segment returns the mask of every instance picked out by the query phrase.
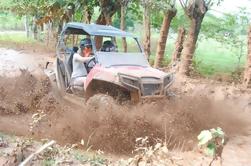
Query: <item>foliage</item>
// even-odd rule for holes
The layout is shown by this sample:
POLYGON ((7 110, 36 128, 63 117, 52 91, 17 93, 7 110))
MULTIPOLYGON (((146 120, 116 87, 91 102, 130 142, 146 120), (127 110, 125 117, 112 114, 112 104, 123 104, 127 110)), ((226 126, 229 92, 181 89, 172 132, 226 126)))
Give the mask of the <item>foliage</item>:
MULTIPOLYGON (((217 155, 217 152, 219 149, 219 148, 223 147, 223 146, 225 139, 225 134, 222 130, 222 129, 218 127, 215 129, 205 130, 201 131, 201 133, 197 136, 199 142, 198 145, 199 147, 203 147, 204 148, 204 152, 208 155, 213 156, 217 155)), ((218 155, 222 155, 220 154, 218 154, 218 155)))
MULTIPOLYGON (((142 23, 142 11, 140 7, 140 5, 138 1, 134 0, 135 1, 130 1, 130 4, 128 0, 128 3, 126 9, 126 19, 125 17, 126 25, 126 30, 128 30, 130 28, 134 29, 135 28, 135 24, 140 23, 142 23)), ((113 26, 120 28, 120 24, 121 20, 120 21, 121 16, 121 12, 117 12, 113 20, 113 26)), ((123 3, 123 0, 122 1, 123 3)))
MULTIPOLYGON (((130 28, 134 28, 135 23, 136 22, 131 19, 132 17, 131 18, 130 13, 128 14, 127 12, 126 19, 126 30, 128 30, 130 28)), ((113 24, 112 25, 117 28, 120 28, 120 18, 119 14, 116 14, 113 19, 113 24)))
MULTIPOLYGON (((186 15, 191 16, 193 16, 189 14, 193 14, 190 12, 194 12, 192 10, 198 2, 199 4, 200 2, 200 1, 196 0, 198 1, 192 0, 179 0, 180 3, 182 7, 186 13, 186 15), (192 5, 192 9, 191 7, 192 5)), ((217 5, 217 6, 224 0, 202 0, 201 2, 206 3, 205 4, 205 6, 207 7, 206 11, 207 10, 213 6, 213 5, 217 5)), ((200 10, 204 10, 205 9, 198 9, 200 10)))
POLYGON ((119 165, 168 165, 170 164, 175 165, 176 161, 174 160, 172 160, 170 151, 167 148, 166 144, 159 143, 155 143, 157 144, 153 146, 149 146, 148 143, 148 137, 143 137, 145 138, 138 138, 136 139, 136 143, 135 152, 138 153, 134 157, 124 161, 119 161, 119 165))
POLYGON ((24 30, 23 23, 23 19, 21 19, 10 13, 1 13, 0 11, 0 30, 24 30))
POLYGON ((160 14, 160 12, 165 13, 169 10, 176 10, 175 5, 175 0, 141 0, 141 4, 143 8, 144 7, 148 6, 150 8, 151 12, 151 25, 155 28, 160 28, 163 20, 163 14, 160 14))
POLYGON ((202 25, 202 31, 203 35, 207 38, 213 38, 217 40, 219 42, 225 45, 231 49, 236 57, 238 61, 238 65, 240 65, 242 56, 246 55, 245 54, 244 48, 246 44, 246 38, 247 32, 246 30, 250 21, 249 16, 250 14, 246 8, 239 8, 239 10, 237 13, 233 13, 223 14, 223 16, 219 18, 211 14, 206 17, 205 20, 202 25))
POLYGON ((142 22, 143 19, 142 14, 142 10, 140 5, 139 0, 133 0, 129 5, 127 9, 128 16, 130 17, 130 21, 131 20, 134 22, 142 22))

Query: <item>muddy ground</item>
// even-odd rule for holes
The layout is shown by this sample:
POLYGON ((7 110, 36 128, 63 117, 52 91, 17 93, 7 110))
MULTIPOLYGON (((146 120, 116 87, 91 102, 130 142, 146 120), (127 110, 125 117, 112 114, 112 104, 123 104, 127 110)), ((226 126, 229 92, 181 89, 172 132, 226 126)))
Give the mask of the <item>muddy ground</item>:
MULTIPOLYGON (((47 60, 53 59, 53 53, 45 52, 40 49, 29 49, 25 47, 19 48, 17 45, 16 50, 8 48, 0 48, 0 100, 0 131, 6 134, 35 139, 36 140, 44 139, 55 140, 62 146, 69 144, 78 144, 82 141, 87 142, 93 151, 100 150, 111 156, 116 156, 112 160, 119 160, 121 155, 126 158, 135 156, 132 153, 135 148, 135 142, 136 138, 148 136, 149 140, 149 145, 153 145, 158 142, 168 140, 168 149, 177 154, 182 158, 181 165, 193 165, 197 164, 208 165, 207 159, 197 152, 197 136, 201 130, 220 127, 225 131, 228 137, 228 141, 223 152, 223 165, 250 165, 251 161, 251 128, 250 124, 251 106, 251 91, 243 89, 241 85, 232 84, 203 79, 194 79, 182 78, 176 74, 176 80, 171 90, 175 94, 172 98, 133 105, 125 104, 121 105, 108 96, 100 95, 95 96, 86 103, 83 102, 83 107, 77 106, 62 99, 54 93, 55 91, 49 80, 43 73, 43 66, 47 60)), ((0 157, 6 163, 7 157, 0 157)), ((0 151, 5 151, 3 147, 0 146, 0 151)))

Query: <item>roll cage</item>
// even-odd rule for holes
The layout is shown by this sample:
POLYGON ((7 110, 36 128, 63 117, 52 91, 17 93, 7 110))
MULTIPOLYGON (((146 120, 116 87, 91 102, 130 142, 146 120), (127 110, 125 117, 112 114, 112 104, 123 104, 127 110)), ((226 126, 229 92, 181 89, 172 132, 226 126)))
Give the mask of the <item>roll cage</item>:
POLYGON ((63 29, 60 35, 59 39, 59 43, 62 42, 64 42, 64 36, 72 34, 73 35, 85 35, 90 37, 92 42, 93 47, 93 51, 95 54, 96 50, 97 52, 96 45, 94 38, 95 36, 106 37, 110 37, 114 38, 116 37, 133 38, 136 42, 140 50, 140 52, 143 52, 143 50, 139 43, 139 42, 136 36, 135 36, 130 33, 126 32, 114 27, 105 25, 91 24, 87 24, 75 22, 70 22, 72 23, 67 23, 66 25, 63 29))
POLYGON ((59 37, 59 39, 56 50, 57 58, 61 67, 61 69, 65 79, 66 85, 69 85, 72 72, 72 60, 74 52, 73 51, 73 47, 77 45, 78 47, 79 42, 74 43, 74 39, 73 38, 71 42, 69 47, 67 41, 69 36, 78 37, 76 36, 82 35, 91 39, 92 45, 92 49, 95 63, 99 63, 99 58, 96 53, 100 51, 97 49, 95 41, 95 37, 108 37, 115 40, 116 37, 126 38, 130 38, 136 41, 137 48, 140 53, 143 53, 143 50, 138 40, 135 36, 130 33, 126 32, 114 27, 105 25, 89 24, 80 23, 76 22, 70 22, 65 25, 59 37))

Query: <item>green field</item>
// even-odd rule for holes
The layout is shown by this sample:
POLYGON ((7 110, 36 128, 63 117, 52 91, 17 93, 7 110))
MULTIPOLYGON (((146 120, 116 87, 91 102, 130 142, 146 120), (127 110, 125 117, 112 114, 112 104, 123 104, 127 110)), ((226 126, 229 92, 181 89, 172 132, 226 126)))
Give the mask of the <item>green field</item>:
POLYGON ((237 48, 229 48, 224 45, 213 40, 205 40, 200 42, 196 50, 195 57, 195 59, 198 65, 198 68, 199 72, 205 75, 211 75, 217 73, 230 73, 236 71, 239 67, 243 67, 246 59, 246 49, 243 53, 239 64, 238 55, 240 50, 237 48))
POLYGON ((7 42, 5 43, 9 42, 22 43, 31 43, 36 42, 32 37, 28 38, 26 36, 25 32, 21 31, 19 32, 12 32, 0 33, 0 41, 3 42, 7 42))

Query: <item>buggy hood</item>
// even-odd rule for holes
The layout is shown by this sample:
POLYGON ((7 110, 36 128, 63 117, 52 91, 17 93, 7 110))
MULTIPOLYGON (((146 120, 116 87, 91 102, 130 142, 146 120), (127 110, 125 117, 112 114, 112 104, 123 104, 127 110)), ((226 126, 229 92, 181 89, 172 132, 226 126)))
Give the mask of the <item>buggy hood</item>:
POLYGON ((118 74, 122 74, 137 77, 153 77, 160 78, 166 76, 166 73, 163 72, 153 68, 150 66, 143 53, 127 53, 107 52, 98 52, 97 54, 98 62, 101 66, 105 68, 106 71, 112 73, 116 75, 118 74))

